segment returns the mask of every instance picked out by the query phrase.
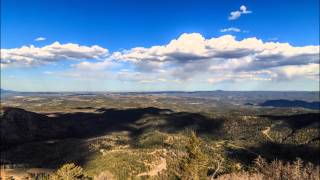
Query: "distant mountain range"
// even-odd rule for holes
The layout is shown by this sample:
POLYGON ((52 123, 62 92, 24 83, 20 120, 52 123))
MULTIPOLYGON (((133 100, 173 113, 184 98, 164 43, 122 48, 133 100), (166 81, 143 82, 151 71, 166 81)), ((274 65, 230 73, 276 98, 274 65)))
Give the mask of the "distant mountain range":
POLYGON ((0 88, 0 92, 3 93, 10 93, 15 92, 15 91, 3 89, 0 88))
POLYGON ((281 107, 298 107, 310 109, 319 110, 320 104, 320 102, 309 102, 298 100, 288 100, 281 99, 277 100, 268 100, 258 105, 263 106, 281 107))
POLYGON ((18 92, 10 90, 2 89, 1 87, 0 92, 0 94, 3 95, 13 94, 18 93, 18 92))
POLYGON ((221 90, 209 91, 175 91, 141 92, 75 92, 25 92, 15 91, 4 89, 0 89, 2 99, 13 96, 60 96, 58 97, 67 96, 92 96, 105 94, 124 95, 128 96, 133 95, 161 95, 182 97, 191 98, 200 98, 213 99, 222 102, 227 102, 233 104, 255 105, 262 106, 278 107, 299 108, 304 108, 318 110, 320 105, 319 91, 225 91, 221 90))

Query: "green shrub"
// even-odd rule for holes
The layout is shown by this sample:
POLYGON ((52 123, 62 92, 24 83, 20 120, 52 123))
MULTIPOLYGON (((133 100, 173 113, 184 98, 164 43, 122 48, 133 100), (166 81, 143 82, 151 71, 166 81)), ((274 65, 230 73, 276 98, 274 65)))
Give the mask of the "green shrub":
POLYGON ((57 180, 77 180, 90 179, 89 177, 84 174, 83 170, 80 166, 76 166, 74 163, 70 163, 68 164, 64 164, 61 168, 57 170, 56 174, 52 176, 52 179, 57 180))
POLYGON ((139 147, 144 148, 161 147, 165 145, 165 142, 166 136, 162 133, 158 131, 154 131, 146 133, 145 134, 141 136, 138 140, 138 143, 139 147))
POLYGON ((259 173, 263 175, 264 179, 283 180, 319 180, 319 166, 315 166, 311 163, 305 163, 300 159, 299 158, 291 164, 289 163, 285 163, 279 160, 275 160, 270 163, 267 163, 267 161, 259 156, 255 161, 255 169, 256 173, 259 173))
POLYGON ((203 143, 196 135, 195 132, 191 132, 191 134, 187 143, 186 147, 187 153, 186 157, 182 160, 180 164, 181 170, 182 170, 180 175, 182 179, 194 180, 205 179, 207 175, 208 163, 208 158, 206 154, 202 151, 203 143))

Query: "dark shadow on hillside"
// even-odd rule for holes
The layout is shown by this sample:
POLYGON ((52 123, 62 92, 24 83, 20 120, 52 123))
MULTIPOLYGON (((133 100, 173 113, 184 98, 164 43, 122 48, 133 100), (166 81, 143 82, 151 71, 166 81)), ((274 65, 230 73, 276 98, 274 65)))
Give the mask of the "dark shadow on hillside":
POLYGON ((224 119, 209 119, 205 116, 196 113, 192 113, 180 112, 181 113, 176 113, 173 115, 169 115, 166 117, 167 121, 166 124, 161 125, 157 126, 159 128, 165 130, 170 133, 170 132, 174 132, 178 130, 183 130, 187 127, 189 127, 195 131, 199 134, 207 134, 218 133, 217 129, 220 129, 221 126, 224 121, 222 120, 224 119))
MULTIPOLYGON (((281 143, 266 142, 250 147, 246 147, 246 149, 236 149, 228 148, 228 156, 233 159, 236 159, 248 165, 252 164, 252 161, 259 155, 271 161, 275 159, 292 162, 298 157, 305 161, 314 163, 315 164, 319 164, 320 156, 320 147, 315 145, 306 144, 302 145, 281 143)), ((275 115, 261 115, 260 117, 266 118, 272 121, 282 121, 286 123, 293 131, 287 136, 287 138, 294 134, 297 130, 311 126, 319 128, 320 121, 319 116, 320 118, 320 113, 306 113, 308 114, 286 115, 288 116, 282 115, 283 116, 275 115)), ((310 142, 319 140, 320 135, 314 139, 310 140, 310 142)))
POLYGON ((70 139, 51 141, 31 142, 17 145, 1 152, 1 165, 6 165, 7 168, 18 166, 27 167, 33 167, 50 168, 57 169, 62 165, 66 163, 75 163, 79 165, 83 165, 88 157, 90 157, 90 153, 88 145, 86 145, 84 140, 79 139, 70 139))
POLYGON ((311 102, 304 101, 298 100, 291 100, 281 99, 278 99, 274 100, 268 100, 258 105, 261 106, 266 106, 277 107, 294 108, 304 108, 308 109, 319 110, 320 108, 320 103, 319 101, 311 102))
POLYGON ((96 113, 92 112, 60 113, 51 114, 47 115, 35 113, 16 108, 6 108, 0 123, 2 144, 1 149, 2 153, 1 164, 7 162, 15 164, 28 164, 34 167, 51 167, 55 168, 67 162, 77 162, 82 165, 86 160, 86 155, 89 151, 88 147, 85 142, 85 138, 95 137, 119 131, 129 131, 133 140, 149 129, 156 129, 160 131, 170 132, 174 133, 188 128, 193 129, 200 134, 209 134, 219 130, 223 121, 216 119, 212 119, 197 113, 177 113, 167 109, 161 109, 151 107, 147 108, 125 109, 98 109, 96 113))
POLYGON ((262 117, 267 118, 272 121, 283 121, 288 124, 291 129, 292 129, 292 133, 290 134, 294 134, 297 130, 304 128, 308 126, 314 126, 318 128, 320 128, 320 113, 308 113, 306 114, 301 114, 284 116, 274 115, 263 115, 259 117, 262 117))
POLYGON ((319 165, 320 156, 319 151, 320 153, 320 147, 313 146, 309 145, 303 145, 285 144, 273 143, 269 142, 267 143, 263 143, 253 147, 248 147, 245 149, 234 149, 228 148, 228 154, 229 158, 235 159, 247 165, 251 165, 253 161, 259 155, 268 160, 271 161, 275 159, 282 160, 288 162, 293 162, 296 158, 300 158, 306 162, 311 162, 317 165, 319 165))

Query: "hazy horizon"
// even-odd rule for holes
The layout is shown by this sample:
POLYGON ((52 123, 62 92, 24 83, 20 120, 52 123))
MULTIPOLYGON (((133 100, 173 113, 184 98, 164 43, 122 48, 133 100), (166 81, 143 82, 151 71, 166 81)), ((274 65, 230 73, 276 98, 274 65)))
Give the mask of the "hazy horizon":
POLYGON ((179 90, 175 90, 151 91, 114 91, 110 90, 100 91, 79 91, 75 90, 71 91, 22 91, 11 89, 7 89, 1 88, 1 90, 19 92, 24 92, 29 93, 27 92, 34 93, 156 93, 175 92, 184 92, 188 93, 197 92, 220 92, 218 91, 225 92, 319 92, 319 90, 276 90, 224 90, 220 89, 206 90, 199 90, 187 91, 179 90))

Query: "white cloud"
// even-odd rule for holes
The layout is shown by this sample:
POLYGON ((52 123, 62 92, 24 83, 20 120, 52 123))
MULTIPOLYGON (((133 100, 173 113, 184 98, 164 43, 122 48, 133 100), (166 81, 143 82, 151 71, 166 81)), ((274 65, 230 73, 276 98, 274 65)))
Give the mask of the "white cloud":
POLYGON ((116 52, 111 55, 111 59, 123 62, 131 62, 136 67, 135 71, 142 72, 156 73, 160 69, 165 70, 166 74, 169 76, 185 80, 199 76, 209 76, 213 82, 211 77, 215 76, 218 79, 228 80, 233 79, 244 79, 260 81, 261 80, 270 80, 278 77, 279 72, 276 68, 288 66, 298 66, 319 63, 319 46, 303 46, 301 47, 293 46, 287 43, 271 42, 265 42, 254 37, 241 40, 236 40, 235 36, 227 35, 209 39, 204 38, 201 34, 195 33, 183 34, 178 38, 171 41, 167 45, 153 46, 148 48, 142 47, 134 48, 120 52, 116 52))
POLYGON ((280 76, 282 76, 282 78, 286 78, 291 79, 297 77, 305 77, 313 79, 314 78, 319 78, 319 64, 309 64, 305 65, 292 65, 281 67, 278 70, 279 77, 280 76))
POLYGON ((225 28, 220 30, 220 32, 240 32, 242 31, 238 28, 232 27, 228 28, 225 28))
POLYGON ((208 82, 213 84, 225 81, 233 81, 237 82, 246 81, 270 81, 273 79, 270 77, 265 77, 262 75, 268 74, 268 73, 257 71, 255 72, 248 72, 232 73, 228 73, 221 75, 216 76, 209 78, 208 77, 208 82))
POLYGON ((242 5, 241 7, 240 5, 240 10, 234 11, 231 12, 229 17, 227 18, 230 20, 235 20, 239 18, 242 14, 248 14, 252 13, 252 11, 248 11, 246 6, 242 5))
POLYGON ((252 13, 252 11, 248 11, 246 7, 247 6, 242 5, 240 8, 242 14, 247 14, 252 13))
POLYGON ((36 47, 32 45, 28 46, 24 46, 20 48, 6 49, 1 49, 1 66, 5 67, 8 66, 30 66, 48 63, 51 62, 56 62, 62 60, 73 60, 96 59, 100 59, 104 57, 108 54, 108 50, 97 45, 91 46, 82 46, 77 44, 69 43, 65 44, 61 44, 58 42, 54 42, 53 44, 42 47, 36 47))
POLYGON ((106 61, 96 62, 89 62, 87 61, 81 62, 72 66, 73 67, 80 70, 96 70, 96 71, 100 70, 104 70, 110 68, 111 68, 117 65, 116 62, 115 62, 108 60, 104 60, 106 61))
POLYGON ((287 43, 269 42, 264 42, 261 40, 254 37, 241 40, 236 40, 234 36, 228 35, 221 36, 216 38, 206 39, 199 33, 192 33, 188 34, 184 33, 178 38, 171 41, 166 45, 158 46, 153 46, 149 48, 140 47, 113 53, 111 57, 113 59, 123 61, 130 61, 135 63, 144 62, 142 63, 155 62, 163 63, 167 62, 184 63, 202 60, 223 63, 228 60, 241 61, 245 58, 247 58, 247 63, 252 63, 263 66, 274 66, 294 64, 307 64, 319 60, 318 54, 319 52, 319 46, 311 46, 295 47, 287 43), (221 61, 222 58, 225 61, 221 61))
POLYGON ((45 41, 47 39, 44 37, 39 37, 35 39, 33 40, 35 41, 45 41))
POLYGON ((287 43, 271 42, 265 42, 255 37, 247 38, 238 41, 235 36, 228 35, 212 38, 206 38, 198 33, 185 33, 176 39, 171 40, 168 44, 151 46, 152 47, 138 47, 108 54, 108 49, 97 46, 82 46, 70 43, 66 44, 61 44, 57 42, 47 46, 42 47, 26 46, 19 48, 1 50, 1 66, 9 66, 17 64, 22 65, 30 65, 43 64, 51 62, 56 62, 60 60, 80 60, 65 72, 55 72, 51 74, 65 77, 95 79, 107 79, 119 80, 123 82, 154 83, 171 83, 184 82, 188 81, 197 83, 201 82, 218 83, 229 81, 235 82, 242 81, 260 81, 291 80, 297 78, 315 78, 319 73, 319 50, 320 46, 294 46, 287 43), (119 67, 127 69, 119 71, 119 67))

